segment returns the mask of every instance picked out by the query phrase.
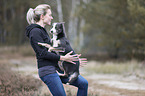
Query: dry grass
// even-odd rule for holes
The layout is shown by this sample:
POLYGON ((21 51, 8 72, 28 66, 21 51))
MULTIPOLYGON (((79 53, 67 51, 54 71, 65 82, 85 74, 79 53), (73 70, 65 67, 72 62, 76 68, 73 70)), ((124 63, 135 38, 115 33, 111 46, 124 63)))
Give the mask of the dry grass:
POLYGON ((37 96, 36 93, 37 95, 37 91, 39 87, 41 84, 41 82, 39 80, 35 79, 31 76, 23 76, 15 72, 11 71, 10 66, 11 68, 11 65, 7 63, 7 62, 3 60, 3 62, 1 59, 0 66, 1 70, 0 71, 1 76, 0 77, 0 96, 30 96, 34 95, 37 96))
POLYGON ((138 60, 131 60, 133 61, 118 62, 111 61, 105 62, 101 62, 91 61, 83 68, 89 73, 87 74, 92 73, 90 74, 95 73, 99 74, 97 73, 110 74, 127 74, 125 73, 131 74, 132 72, 132 74, 136 73, 137 74, 141 74, 145 72, 145 68, 144 64, 141 64, 143 63, 136 61, 138 60))
MULTIPOLYGON (((41 82, 43 81, 34 78, 31 76, 25 76, 21 74, 19 74, 10 70, 11 64, 9 64, 8 59, 14 59, 14 58, 22 61, 26 61, 24 62, 27 63, 26 60, 27 61, 32 64, 32 63, 36 63, 33 59, 29 58, 29 56, 33 56, 35 55, 34 52, 31 47, 26 45, 27 46, 13 47, 6 47, 0 48, 0 54, 1 52, 0 59, 0 68, 1 66, 0 75, 1 73, 0 80, 0 96, 51 96, 51 95, 46 85, 41 82)), ((87 65, 82 68, 84 70, 82 75, 88 80, 89 84, 89 89, 88 96, 144 96, 145 92, 140 90, 128 90, 116 88, 111 87, 103 85, 96 83, 96 81, 86 77, 91 74, 117 74, 122 75, 126 74, 130 75, 134 74, 140 78, 143 79, 145 79, 145 74, 144 76, 145 70, 145 66, 136 60, 132 60, 132 61, 119 62, 115 61, 100 62, 94 61, 89 61, 87 65)), ((67 96, 76 96, 77 90, 77 88, 72 86, 64 85, 64 86, 67 96)))
MULTIPOLYGON (((116 74, 117 76, 124 77, 134 76, 136 81, 133 83, 139 82, 143 84, 145 83, 143 83, 145 80, 145 74, 144 76, 145 70, 145 65, 143 63, 136 60, 132 60, 132 61, 119 62, 113 61, 102 62, 92 61, 88 62, 88 63, 84 68, 85 72, 84 74, 89 83, 89 91, 90 95, 92 92, 93 94, 92 96, 123 96, 144 96, 145 92, 144 90, 132 90, 120 88, 118 88, 106 85, 107 84, 102 84, 98 83, 99 77, 98 79, 94 79, 88 78, 92 75, 90 74, 106 74, 108 76, 113 76, 111 75, 116 74)), ((115 80, 119 80, 118 79, 116 76, 116 79, 114 77, 114 81, 115 80)), ((109 80, 111 79, 107 79, 105 80, 109 80)), ((99 80, 104 80, 102 79, 101 79, 99 80)), ((97 78, 96 76, 95 78, 97 78)), ((123 81, 123 78, 122 79, 123 81)))
POLYGON ((96 83, 93 82, 95 81, 89 80, 88 79, 89 85, 90 86, 91 86, 89 89, 91 93, 96 93, 99 95, 91 95, 94 96, 144 96, 145 92, 145 91, 141 90, 132 90, 122 89, 110 87, 105 85, 101 85, 96 83))
POLYGON ((18 54, 24 56, 35 56, 35 54, 31 46, 26 44, 27 45, 17 46, 6 46, 0 47, 0 51, 1 55, 5 55, 9 56, 10 54, 10 57, 13 53, 13 55, 18 54))

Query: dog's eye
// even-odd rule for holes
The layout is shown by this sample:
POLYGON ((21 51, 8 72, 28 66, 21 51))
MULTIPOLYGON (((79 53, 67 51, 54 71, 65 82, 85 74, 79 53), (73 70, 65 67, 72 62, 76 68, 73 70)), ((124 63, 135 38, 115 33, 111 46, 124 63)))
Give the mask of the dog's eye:
POLYGON ((55 29, 58 29, 56 25, 55 29))

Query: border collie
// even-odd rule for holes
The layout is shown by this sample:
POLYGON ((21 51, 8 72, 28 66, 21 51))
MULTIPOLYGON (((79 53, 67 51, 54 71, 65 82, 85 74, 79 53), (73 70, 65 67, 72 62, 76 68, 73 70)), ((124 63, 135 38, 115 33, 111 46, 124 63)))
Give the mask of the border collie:
MULTIPOLYGON (((69 41, 66 36, 65 32, 64 23, 53 23, 52 29, 50 31, 51 34, 53 34, 51 41, 52 39, 52 44, 53 46, 52 47, 49 45, 45 43, 39 43, 39 45, 44 46, 48 48, 53 49, 51 50, 50 51, 54 50, 52 51, 58 50, 56 49, 61 49, 55 53, 58 53, 56 54, 62 55, 66 55, 68 52, 73 51, 72 55, 76 54, 75 53, 70 44, 69 41)), ((65 73, 63 74, 58 72, 59 76, 69 77, 69 79, 67 83, 67 84, 71 84, 72 82, 76 80, 79 74, 79 68, 80 62, 78 61, 73 61, 77 64, 72 64, 68 62, 64 61, 60 62, 58 62, 62 64, 58 64, 60 69, 65 73)))

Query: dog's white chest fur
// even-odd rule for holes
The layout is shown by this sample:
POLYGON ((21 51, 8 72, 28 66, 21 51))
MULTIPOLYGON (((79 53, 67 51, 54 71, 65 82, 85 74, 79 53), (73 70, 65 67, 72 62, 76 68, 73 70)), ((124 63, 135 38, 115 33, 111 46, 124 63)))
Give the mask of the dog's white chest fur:
POLYGON ((53 28, 49 31, 53 33, 53 38, 51 39, 53 43, 53 47, 58 47, 59 43, 60 45, 60 40, 57 40, 57 34, 58 34, 55 28, 57 24, 58 23, 54 23, 53 26, 53 28))
POLYGON ((53 35, 52 41, 53 43, 53 47, 58 47, 60 43, 60 40, 57 40, 57 37, 54 33, 53 35))

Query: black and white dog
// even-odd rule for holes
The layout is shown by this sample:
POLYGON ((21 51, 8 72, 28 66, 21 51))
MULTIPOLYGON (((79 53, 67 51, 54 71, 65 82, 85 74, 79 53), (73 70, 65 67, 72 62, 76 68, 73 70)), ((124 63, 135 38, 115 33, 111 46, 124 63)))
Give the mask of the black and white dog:
MULTIPOLYGON (((60 52, 57 51, 58 54, 61 55, 66 55, 68 52, 73 51, 72 55, 76 54, 75 53, 70 44, 67 38, 66 37, 64 25, 64 23, 53 23, 52 29, 50 31, 51 34, 53 34, 52 41, 53 48, 51 49, 55 48, 53 49, 58 48, 59 50, 59 48, 63 49, 61 48, 66 49, 60 52)), ((72 83, 75 79, 76 80, 79 74, 79 68, 80 62, 78 61, 73 61, 77 64, 72 64, 68 62, 64 61, 62 61, 61 64, 58 64, 60 69, 64 72, 64 74, 58 73, 60 76, 64 76, 68 77, 69 75, 69 81, 66 83, 68 84, 72 83)), ((47 47, 45 44, 41 43, 41 45, 39 42, 39 46, 40 45, 47 47)))

